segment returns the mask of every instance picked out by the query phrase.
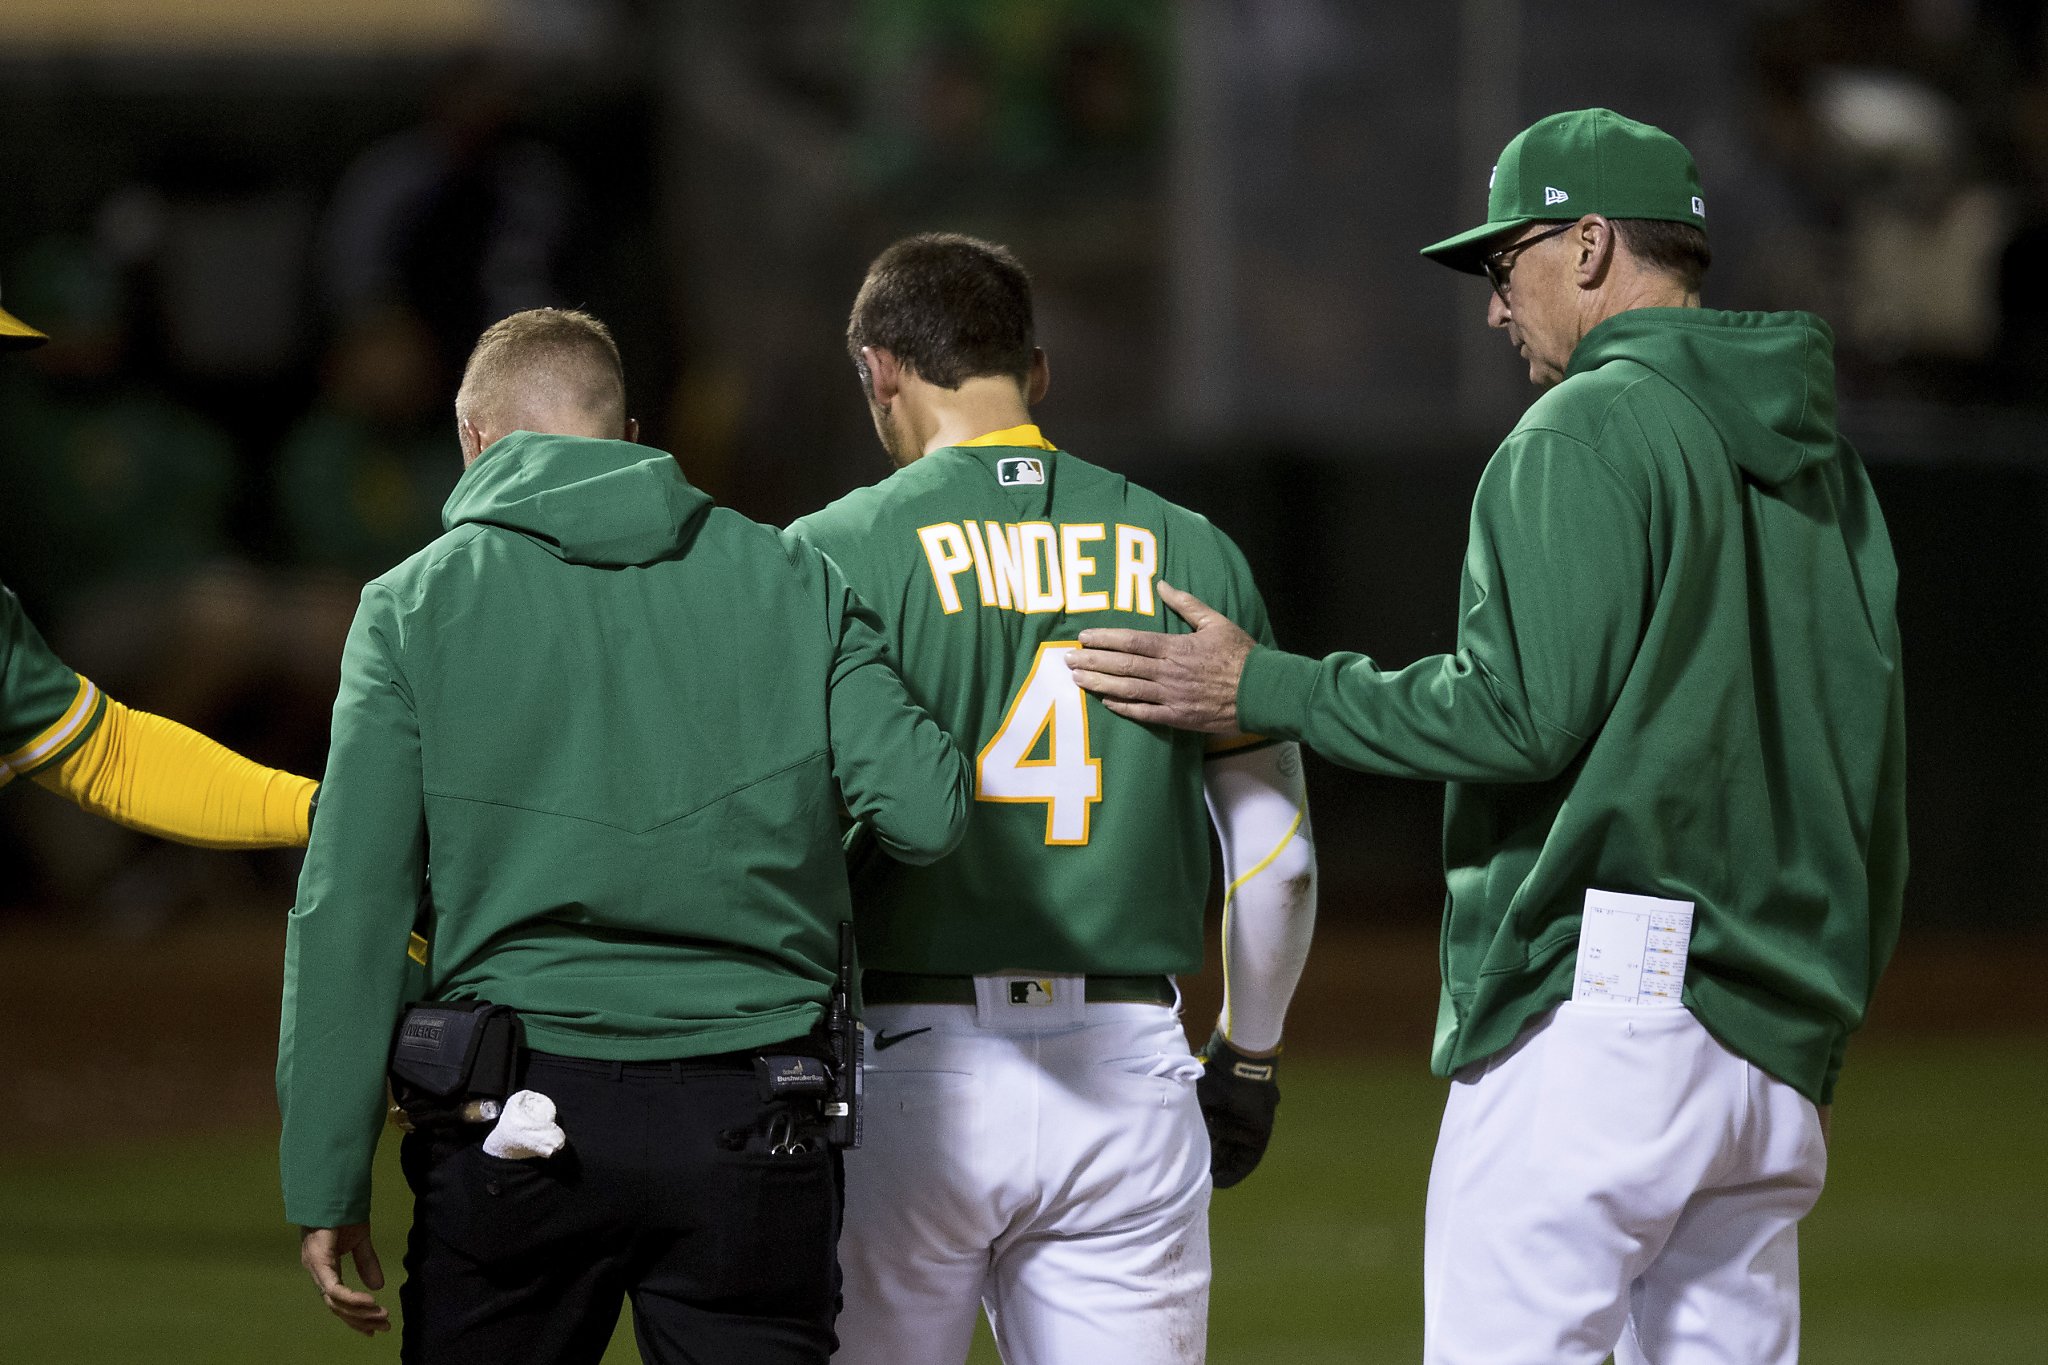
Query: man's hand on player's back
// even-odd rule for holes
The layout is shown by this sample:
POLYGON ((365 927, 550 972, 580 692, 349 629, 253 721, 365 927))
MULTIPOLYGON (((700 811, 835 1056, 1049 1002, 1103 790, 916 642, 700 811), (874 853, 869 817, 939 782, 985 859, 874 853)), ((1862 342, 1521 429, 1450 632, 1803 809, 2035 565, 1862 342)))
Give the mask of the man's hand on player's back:
POLYGON ((1161 580, 1157 583, 1160 598, 1195 629, 1192 634, 1177 635, 1115 628, 1093 628, 1080 632, 1081 650, 1065 652, 1065 658, 1081 688, 1101 696, 1110 710, 1128 719, 1214 733, 1235 734, 1240 730, 1236 710, 1237 691, 1244 664, 1255 643, 1251 636, 1199 599, 1161 580))

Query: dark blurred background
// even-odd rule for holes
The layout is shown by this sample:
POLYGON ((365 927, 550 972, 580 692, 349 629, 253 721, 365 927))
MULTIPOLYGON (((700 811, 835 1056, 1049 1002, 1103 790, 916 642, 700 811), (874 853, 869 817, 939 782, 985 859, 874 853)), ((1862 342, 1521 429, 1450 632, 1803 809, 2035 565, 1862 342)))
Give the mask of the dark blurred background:
MULTIPOLYGON (((1602 104, 1675 132, 1699 159, 1715 252, 1710 306, 1818 311, 1838 333, 1843 423, 1871 466, 1899 553, 1908 680, 1913 858, 1905 939, 1845 1075, 1826 1198, 1801 1233, 1813 1365, 2033 1358, 2047 1329, 2048 1187, 2040 1176, 2042 977, 2048 947, 2048 32, 2038 0, 1469 0, 1403 6, 1340 0, 0 0, 0 283, 6 306, 56 339, 0 361, 0 574, 67 659, 122 700, 201 726, 267 763, 319 773, 343 636, 361 584, 427 542, 460 468, 451 410, 458 365, 482 326, 532 304, 587 306, 621 339, 633 411, 697 482, 746 514, 780 524, 886 472, 840 337, 866 262, 901 233, 954 228, 1008 241, 1032 269, 1055 383, 1038 415, 1052 440, 1206 512, 1244 544, 1287 646, 1365 650, 1394 665, 1451 647, 1468 504, 1483 463, 1531 397, 1520 361, 1484 324, 1486 285, 1423 262, 1416 248, 1476 221, 1500 146, 1541 114, 1602 104)), ((0 1311, 12 1360, 274 1363, 393 1359, 328 1323, 308 1295, 275 1194, 272 1078, 279 965, 297 855, 203 853, 130 835, 19 782, 0 801, 0 1311)), ((1391 1362, 1418 1358, 1423 1175, 1443 1087, 1423 1072, 1435 1003, 1441 790, 1315 765, 1311 778, 1324 880, 1317 944, 1289 1021, 1288 1103, 1258 1180, 1216 1200, 1213 1361, 1391 1362)), ((403 1182, 385 1165, 374 1219, 393 1276, 406 1218, 403 1182)), ((1205 1036, 1222 986, 1215 957, 1186 987, 1190 1033, 1205 1036)))
MULTIPOLYGON (((252 0, 7 0, 0 10, 0 274, 6 307, 53 334, 51 346, 0 365, 0 572, 67 660, 125 701, 197 724, 267 762, 318 773, 341 640, 360 584, 429 540, 459 468, 450 405, 461 358, 484 324, 538 303, 589 307, 617 330, 644 436, 739 511, 780 524, 884 472, 840 335, 866 261, 900 233, 944 227, 1008 241, 1032 268, 1055 384, 1039 415, 1052 440, 1206 512, 1245 545, 1287 646, 1361 649, 1394 664, 1451 646, 1466 512, 1480 466, 1531 396, 1512 351, 1484 327, 1485 285, 1424 263, 1415 248, 1477 220, 1494 154, 1538 115, 1598 103, 1675 132, 1699 159, 1715 252, 1710 306, 1818 311, 1838 333, 1843 422, 1872 468, 1900 556, 1910 707, 1914 935, 2048 927, 2048 643, 2048 25, 2030 0, 1545 0, 1378 6, 1335 0, 361 0, 325 7, 252 0)), ((0 912, 146 938, 199 906, 287 904, 292 857, 199 855, 127 836, 24 785, 0 798, 0 912)), ((1426 926, 1438 912, 1440 790, 1316 767, 1326 922, 1426 926)))

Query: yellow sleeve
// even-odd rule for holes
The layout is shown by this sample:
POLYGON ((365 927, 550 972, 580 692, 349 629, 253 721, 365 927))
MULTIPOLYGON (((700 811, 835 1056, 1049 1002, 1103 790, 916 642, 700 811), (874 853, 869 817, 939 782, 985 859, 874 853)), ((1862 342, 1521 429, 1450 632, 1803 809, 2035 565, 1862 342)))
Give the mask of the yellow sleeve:
POLYGON ((194 730, 154 714, 132 710, 109 698, 103 722, 86 742, 60 762, 33 774, 30 779, 88 811, 141 831, 201 847, 240 848, 303 846, 308 840, 310 798, 318 785, 313 780, 256 764, 194 730))

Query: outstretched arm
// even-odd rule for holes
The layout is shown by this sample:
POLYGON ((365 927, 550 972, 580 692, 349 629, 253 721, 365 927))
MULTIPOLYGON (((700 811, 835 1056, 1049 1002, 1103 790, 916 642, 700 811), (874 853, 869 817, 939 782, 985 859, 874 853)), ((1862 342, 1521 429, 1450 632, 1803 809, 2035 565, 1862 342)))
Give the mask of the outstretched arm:
POLYGON ((310 779, 259 765, 184 725, 147 712, 136 711, 109 699, 101 723, 84 742, 60 761, 30 774, 35 783, 92 813, 146 833, 203 847, 244 848, 303 846, 308 838, 310 800, 318 784, 310 779))
POLYGON ((1389 671, 1362 654, 1333 654, 1320 661, 1260 647, 1209 607, 1161 583, 1160 594, 1195 630, 1181 635, 1099 629, 1082 632, 1083 650, 1070 660, 1081 685, 1133 720, 1207 731, 1245 730, 1300 740, 1336 763, 1379 774, 1441 781, 1528 782, 1550 780, 1567 766, 1610 714, 1637 653, 1653 595, 1652 542, 1640 492, 1590 448, 1556 432, 1537 430, 1512 436, 1484 475, 1474 503, 1458 650, 1389 671))
POLYGON ((46 644, 12 592, 0 584, 0 786, 22 775, 88 811, 151 834, 209 847, 260 847, 304 845, 308 836, 308 808, 315 785, 311 780, 254 764, 192 730, 161 717, 125 708, 63 663, 46 644))

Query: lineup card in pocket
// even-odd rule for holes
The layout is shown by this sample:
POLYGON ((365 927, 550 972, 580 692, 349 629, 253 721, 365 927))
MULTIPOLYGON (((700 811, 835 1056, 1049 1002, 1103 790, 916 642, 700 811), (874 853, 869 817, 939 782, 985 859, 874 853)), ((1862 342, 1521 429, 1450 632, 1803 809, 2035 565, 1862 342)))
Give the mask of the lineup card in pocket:
POLYGON ((1694 903, 1590 888, 1586 893, 1573 998, 1574 1002, 1680 1007, 1694 911, 1694 903))

